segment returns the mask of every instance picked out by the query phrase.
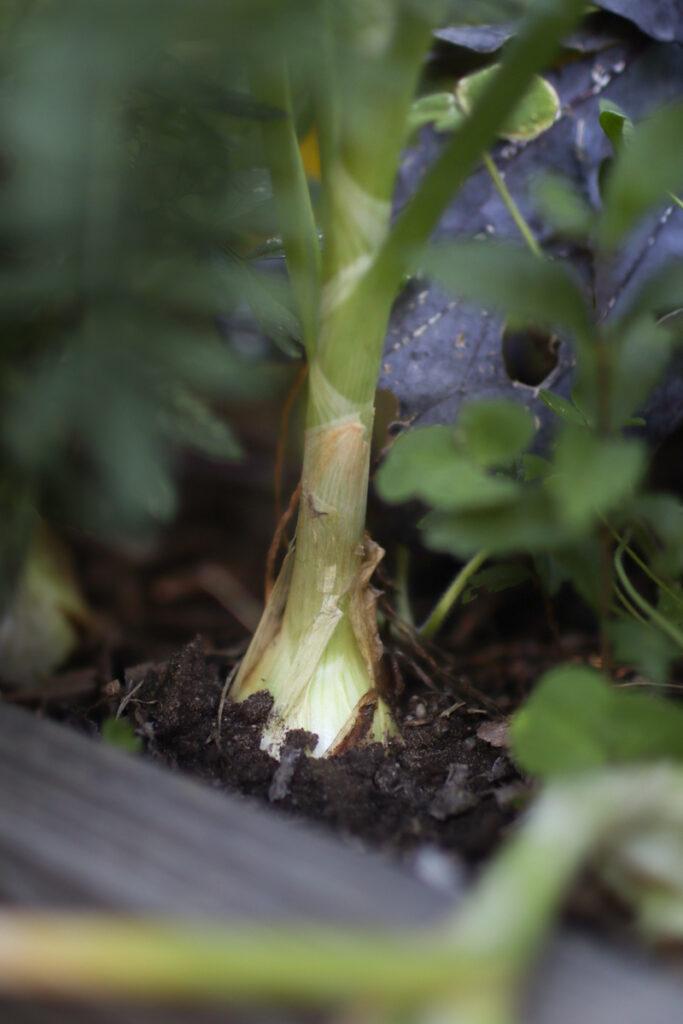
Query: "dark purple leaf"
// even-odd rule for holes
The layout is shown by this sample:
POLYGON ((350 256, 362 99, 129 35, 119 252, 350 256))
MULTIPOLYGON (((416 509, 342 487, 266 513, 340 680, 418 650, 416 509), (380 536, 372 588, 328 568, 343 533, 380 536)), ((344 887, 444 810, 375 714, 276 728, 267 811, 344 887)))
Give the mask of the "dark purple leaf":
MULTIPOLYGON (((568 63, 546 75, 556 88, 562 102, 562 116, 550 130, 526 145, 503 143, 494 148, 493 157, 518 205, 545 250, 560 259, 568 259, 584 282, 588 296, 594 296, 599 318, 620 310, 633 298, 652 271, 683 252, 683 210, 665 204, 637 230, 611 268, 596 267, 590 252, 555 237, 551 228, 540 218, 533 196, 534 178, 550 171, 565 176, 596 210, 599 205, 598 169, 612 150, 598 122, 600 98, 615 101, 636 122, 655 108, 683 94, 683 47, 632 41, 568 63)), ((527 354, 539 364, 524 379, 533 380, 533 386, 512 379, 504 362, 502 341, 503 321, 499 316, 464 303, 427 282, 412 282, 396 302, 386 342, 380 384, 398 397, 402 415, 422 424, 454 422, 464 398, 508 397, 523 401, 547 425, 554 417, 538 396, 538 384, 567 396, 571 389, 574 358, 569 338, 560 339, 556 367, 544 379, 544 360, 550 361, 546 343, 533 338, 527 354)), ((440 239, 475 236, 520 241, 518 231, 483 166, 472 175, 444 215, 435 236, 440 239)), ((397 206, 402 207, 445 142, 443 137, 427 127, 404 157, 396 193, 397 206)), ((659 402, 652 432, 656 437, 673 429, 683 417, 683 402, 659 402)), ((508 368, 515 369, 514 351, 507 345, 508 368)))
POLYGON ((480 53, 495 53, 517 31, 517 22, 507 22, 502 24, 446 27, 435 31, 436 38, 451 44, 480 53))
MULTIPOLYGON (((440 41, 481 54, 494 54, 517 32, 518 22, 508 21, 503 23, 490 25, 450 26, 436 30, 435 37, 440 41)), ((606 14, 598 13, 585 18, 582 24, 563 42, 566 48, 588 53, 604 49, 618 42, 623 35, 623 23, 606 14)))
POLYGON ((597 0, 597 5, 608 11, 618 14, 632 21, 645 33, 655 39, 663 42, 672 41, 683 42, 683 5, 680 0, 597 0))

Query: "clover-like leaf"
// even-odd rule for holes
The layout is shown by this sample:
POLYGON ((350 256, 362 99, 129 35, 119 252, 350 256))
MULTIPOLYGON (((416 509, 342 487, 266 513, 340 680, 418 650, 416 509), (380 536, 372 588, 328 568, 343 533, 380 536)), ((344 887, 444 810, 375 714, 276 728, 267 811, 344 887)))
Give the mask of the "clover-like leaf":
POLYGON ((673 336, 653 321, 652 317, 643 316, 627 325, 621 326, 611 341, 614 345, 610 394, 610 413, 613 427, 624 426, 636 410, 640 409, 669 364, 673 343, 673 336))
POLYGON ((127 720, 111 716, 105 719, 101 728, 101 734, 104 741, 109 744, 130 753, 139 753, 142 748, 142 740, 136 734, 131 724, 127 720))
POLYGON ((435 278, 462 298, 478 301, 493 305, 522 321, 551 326, 562 326, 579 333, 586 331, 589 323, 587 311, 580 288, 566 268, 549 260, 539 259, 520 247, 492 242, 464 241, 433 245, 419 254, 416 264, 428 275, 435 278))
POLYGON ((633 122, 618 105, 609 100, 603 99, 600 103, 600 111, 599 118, 600 126, 611 143, 615 153, 619 152, 623 144, 627 142, 632 137, 634 129, 633 122))
POLYGON ((674 577, 683 572, 683 502, 673 494, 659 493, 649 493, 638 498, 634 508, 634 514, 642 518, 659 540, 662 550, 655 563, 662 563, 657 569, 665 576, 674 577))
POLYGON ((563 665, 545 674, 524 706, 514 717, 511 727, 513 757, 524 771, 543 778, 589 770, 605 764, 658 759, 683 759, 683 710, 671 701, 646 694, 618 691, 597 671, 576 665, 563 665))
POLYGON ((557 444, 554 472, 546 481, 547 490, 554 496, 560 514, 573 528, 582 529, 597 515, 607 512, 632 495, 643 475, 646 463, 644 446, 638 440, 604 439, 584 429, 568 426, 562 431, 557 444))
MULTIPOLYGON (((534 139, 551 127, 559 114, 560 102, 556 91, 550 82, 540 76, 535 76, 530 87, 518 105, 499 130, 499 135, 511 141, 526 142, 534 139)), ((456 88, 455 94, 458 105, 464 113, 469 114, 476 101, 488 85, 492 77, 496 74, 498 66, 494 64, 461 79, 456 88)))
POLYGON ((535 198, 539 209, 548 223, 552 225, 561 236, 572 239, 583 240, 587 239, 591 233, 594 216, 587 201, 566 177, 556 174, 543 174, 538 180, 535 187, 535 198))
POLYGON ((484 548, 495 554, 508 554, 520 551, 544 551, 566 542, 571 538, 571 530, 559 518, 550 498, 537 488, 511 494, 511 500, 464 511, 433 510, 420 523, 427 546, 436 550, 445 551, 464 558, 484 548))
POLYGON ((483 568, 471 577, 467 587, 463 594, 462 600, 463 604, 469 603, 479 592, 492 593, 498 593, 519 585, 529 580, 532 576, 529 568, 520 561, 515 562, 503 562, 483 568))
POLYGON ((524 406, 501 400, 489 400, 465 405, 458 418, 456 436, 463 450, 475 461, 484 467, 503 466, 510 464, 528 445, 533 437, 534 427, 532 416, 524 406))
POLYGON ((376 477, 376 485, 381 496, 387 501, 398 502, 414 498, 421 498, 437 508, 464 509, 494 506, 509 501, 518 492, 515 483, 503 477, 490 475, 464 456, 460 451, 453 431, 444 427, 431 427, 405 433, 397 439, 376 477))
POLYGON ((586 425, 585 418, 580 410, 571 402, 561 396, 542 388, 539 392, 540 399, 559 417, 567 422, 582 426, 586 425))

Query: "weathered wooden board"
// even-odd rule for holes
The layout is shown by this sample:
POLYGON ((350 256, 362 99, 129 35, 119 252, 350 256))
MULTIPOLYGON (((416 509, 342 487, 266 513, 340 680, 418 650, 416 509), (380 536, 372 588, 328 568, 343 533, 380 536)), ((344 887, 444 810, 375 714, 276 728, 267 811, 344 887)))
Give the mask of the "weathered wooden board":
MULTIPOLYGON (((107 908, 160 911, 197 917, 273 920, 309 920, 394 927, 436 921, 451 908, 444 896, 380 857, 366 853, 246 801, 216 791, 12 707, 0 704, 0 900, 22 905, 107 908)), ((642 958, 612 951, 581 936, 565 934, 552 942, 530 990, 525 1024, 683 1024, 683 984, 642 958)), ((0 1018, 4 1024, 184 1024, 216 1024, 226 1018, 221 1012, 66 1007, 0 1000, 0 1018)), ((261 1023, 275 1019, 266 1014, 258 1016, 261 1023)))
POLYGON ((299 918, 360 924, 381 922, 391 925, 425 922, 442 907, 442 898, 377 856, 369 856, 234 796, 229 797, 174 773, 6 705, 0 705, 0 897, 25 904, 96 906, 210 917, 241 916, 266 920, 299 918))

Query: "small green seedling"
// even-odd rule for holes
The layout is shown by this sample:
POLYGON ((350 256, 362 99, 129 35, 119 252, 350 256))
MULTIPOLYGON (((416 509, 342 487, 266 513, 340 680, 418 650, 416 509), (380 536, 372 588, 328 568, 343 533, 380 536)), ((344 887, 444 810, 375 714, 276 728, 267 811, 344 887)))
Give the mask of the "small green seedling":
POLYGON ((127 720, 115 717, 109 717, 102 722, 101 733, 103 740, 111 745, 130 753, 139 753, 142 749, 142 739, 136 735, 132 725, 127 720))

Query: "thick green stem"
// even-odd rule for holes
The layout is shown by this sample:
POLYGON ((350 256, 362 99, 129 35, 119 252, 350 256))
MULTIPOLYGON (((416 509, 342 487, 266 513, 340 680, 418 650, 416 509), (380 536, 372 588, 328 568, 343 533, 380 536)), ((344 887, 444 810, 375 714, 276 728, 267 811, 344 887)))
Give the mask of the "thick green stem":
POLYGON ((326 240, 324 282, 317 318, 318 334, 309 375, 309 396, 300 506, 295 549, 288 557, 269 604, 235 682, 234 695, 239 700, 264 687, 274 695, 274 707, 263 743, 277 754, 287 729, 306 728, 319 736, 316 754, 332 752, 365 736, 384 739, 391 728, 390 714, 380 698, 379 642, 370 576, 382 552, 364 539, 373 405, 382 342, 390 311, 390 300, 380 295, 367 305, 360 286, 387 232, 390 215, 390 196, 407 113, 428 38, 428 26, 411 14, 399 15, 388 5, 385 41, 379 51, 363 55, 364 18, 357 23, 345 8, 339 12, 339 31, 347 34, 345 53, 356 51, 363 58, 344 82, 346 101, 335 130, 324 146, 326 240), (368 96, 389 70, 394 79, 383 112, 383 132, 369 133, 368 96))
POLYGON ((349 24, 344 5, 334 9, 338 19, 334 26, 346 43, 336 66, 336 82, 346 99, 337 115, 334 152, 328 152, 323 171, 325 178, 325 244, 318 357, 321 373, 341 395, 362 407, 374 401, 381 355, 394 292, 367 291, 366 284, 389 231, 392 192, 405 134, 405 126, 423 58, 429 44, 429 23, 409 10, 398 13, 385 3, 386 15, 393 24, 381 52, 363 53, 363 26, 349 24), (354 62, 348 67, 348 51, 356 53, 354 62), (381 130, 377 123, 381 102, 381 130), (361 37, 354 45, 354 33, 361 37))
POLYGON ((309 405, 295 550, 288 556, 268 606, 236 680, 234 696, 240 700, 265 687, 274 695, 274 711, 264 737, 266 747, 277 754, 287 729, 304 728, 319 735, 318 755, 341 749, 346 742, 366 735, 384 739, 391 719, 378 695, 380 642, 377 633, 373 591, 368 582, 382 551, 364 539, 373 404, 354 403, 338 392, 315 359, 309 372, 309 405))

